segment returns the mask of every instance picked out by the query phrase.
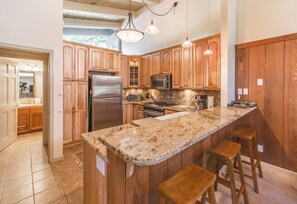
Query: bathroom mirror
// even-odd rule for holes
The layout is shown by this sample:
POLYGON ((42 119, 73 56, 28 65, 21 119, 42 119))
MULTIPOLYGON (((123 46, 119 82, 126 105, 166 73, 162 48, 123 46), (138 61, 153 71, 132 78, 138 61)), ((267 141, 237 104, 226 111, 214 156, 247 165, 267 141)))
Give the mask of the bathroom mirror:
POLYGON ((34 72, 30 72, 20 71, 19 74, 19 98, 32 98, 36 96, 34 96, 35 90, 34 92, 35 86, 35 74, 34 72))

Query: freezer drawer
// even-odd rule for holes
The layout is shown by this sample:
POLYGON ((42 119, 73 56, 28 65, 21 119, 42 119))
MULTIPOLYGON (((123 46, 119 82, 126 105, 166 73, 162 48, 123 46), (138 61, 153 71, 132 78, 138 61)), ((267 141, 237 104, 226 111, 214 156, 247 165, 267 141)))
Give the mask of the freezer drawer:
POLYGON ((93 131, 111 127, 124 124, 123 123, 123 119, 122 102, 122 97, 114 97, 110 98, 106 98, 94 99, 92 101, 93 112, 92 110, 92 122, 93 120, 92 129, 93 131))

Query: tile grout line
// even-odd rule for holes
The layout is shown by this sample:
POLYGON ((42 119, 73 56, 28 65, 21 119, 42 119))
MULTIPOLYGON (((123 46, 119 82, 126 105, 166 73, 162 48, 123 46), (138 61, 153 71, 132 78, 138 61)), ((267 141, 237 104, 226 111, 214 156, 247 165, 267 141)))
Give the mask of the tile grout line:
POLYGON ((33 168, 32 159, 31 144, 29 140, 30 155, 31 170, 31 175, 32 185, 33 199, 33 203, 35 204, 35 196, 34 185, 33 172, 33 168))

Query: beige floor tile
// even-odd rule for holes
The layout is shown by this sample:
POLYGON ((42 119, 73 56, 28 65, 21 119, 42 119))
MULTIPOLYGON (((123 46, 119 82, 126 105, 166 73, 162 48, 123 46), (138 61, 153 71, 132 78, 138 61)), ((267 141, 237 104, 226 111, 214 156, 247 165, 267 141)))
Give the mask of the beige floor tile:
POLYGON ((29 175, 25 175, 25 176, 10 180, 5 183, 4 186, 3 192, 6 192, 17 189, 18 188, 32 183, 32 174, 27 174, 29 175))
POLYGON ((67 195, 67 197, 69 204, 83 204, 83 189, 81 189, 71 194, 67 195))
POLYGON ((35 182, 46 178, 52 176, 58 177, 57 173, 54 167, 52 167, 36 172, 33 173, 33 182, 35 182))
POLYGON ((41 170, 46 169, 50 167, 50 164, 46 162, 44 163, 40 163, 32 165, 32 172, 36 172, 41 170))
POLYGON ((33 195, 33 189, 32 184, 31 184, 24 186, 8 192, 2 194, 1 204, 9 204, 17 202, 29 197, 33 195))
POLYGON ((56 201, 64 197, 65 197, 65 195, 62 187, 59 183, 59 185, 49 189, 40 193, 35 195, 35 204, 48 204, 56 201))
MULTIPOLYGON (((67 197, 65 197, 61 199, 52 203, 53 204, 68 204, 68 202, 66 198, 67 197)), ((83 204, 82 202, 81 204, 83 204)))
POLYGON ((18 178, 22 177, 31 173, 31 166, 25 166, 27 167, 17 168, 19 169, 14 169, 12 170, 8 169, 6 179, 7 181, 10 180, 17 178, 18 178))
POLYGON ((34 197, 32 196, 16 203, 17 204, 34 204, 34 197))
POLYGON ((52 176, 47 178, 46 178, 42 180, 36 182, 35 181, 33 185, 34 187, 34 194, 37 194, 41 192, 49 189, 53 187, 58 185, 59 183, 59 181, 57 177, 52 176))

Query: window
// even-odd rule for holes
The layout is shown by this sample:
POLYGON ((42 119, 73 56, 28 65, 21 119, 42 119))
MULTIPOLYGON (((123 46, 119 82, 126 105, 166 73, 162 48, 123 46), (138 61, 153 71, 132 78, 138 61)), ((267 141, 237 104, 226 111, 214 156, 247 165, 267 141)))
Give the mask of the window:
POLYGON ((90 28, 80 28, 64 27, 63 32, 63 39, 69 41, 80 43, 93 46, 104 48, 106 48, 119 51, 120 49, 120 41, 115 35, 115 29, 90 28))

